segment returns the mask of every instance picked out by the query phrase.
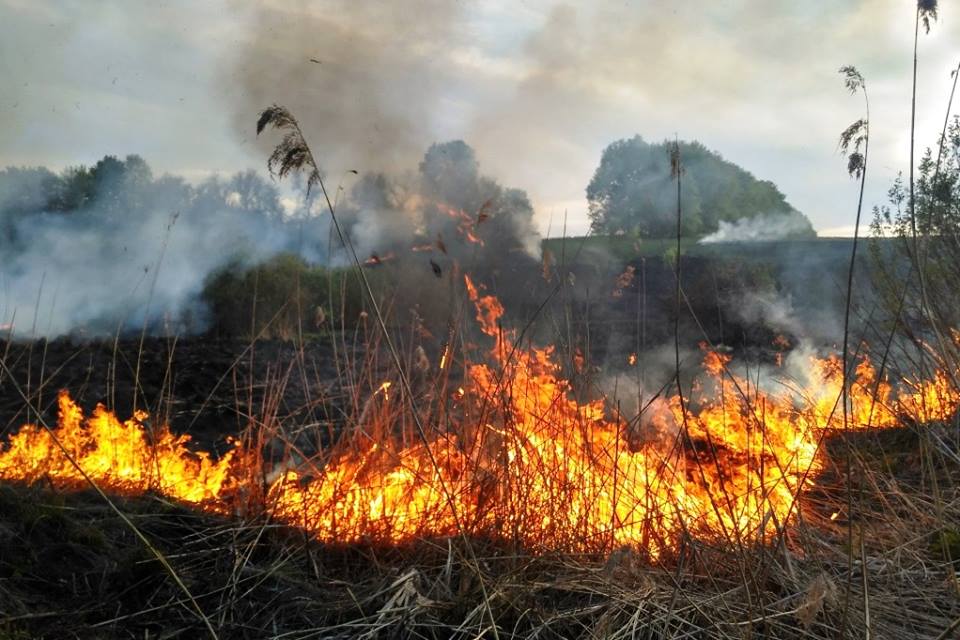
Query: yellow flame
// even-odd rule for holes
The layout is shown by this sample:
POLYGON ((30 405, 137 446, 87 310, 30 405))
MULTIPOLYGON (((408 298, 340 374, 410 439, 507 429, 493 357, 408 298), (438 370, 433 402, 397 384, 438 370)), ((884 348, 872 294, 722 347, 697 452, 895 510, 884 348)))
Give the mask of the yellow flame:
MULTIPOLYGON (((137 411, 132 419, 122 422, 100 404, 87 419, 65 391, 59 394, 59 417, 56 438, 84 471, 98 483, 115 492, 137 494, 152 490, 188 503, 222 506, 221 499, 237 478, 230 472, 236 453, 236 447, 214 462, 207 452, 190 450, 190 436, 173 434, 166 426, 148 430, 145 424, 147 414, 137 411)), ((78 488, 86 485, 84 478, 56 443, 51 433, 37 425, 26 425, 10 438, 6 447, 0 454, 0 478, 34 482, 45 478, 62 488, 78 488)))
MULTIPOLYGON (((412 445, 400 436, 403 411, 363 413, 369 423, 324 455, 325 464, 284 471, 265 492, 265 506, 277 519, 309 529, 320 541, 398 542, 421 536, 452 536, 460 525, 467 533, 517 541, 532 550, 595 551, 628 544, 655 555, 674 545, 679 536, 692 534, 706 539, 747 540, 778 532, 797 513, 797 497, 824 464, 817 446, 824 428, 894 427, 903 415, 936 421, 954 415, 960 400, 947 375, 939 371, 931 381, 906 380, 896 386, 880 378, 868 359, 859 361, 849 395, 846 425, 838 401, 844 380, 839 358, 811 359, 814 384, 802 390, 761 391, 728 370, 729 356, 708 352, 704 356, 705 375, 689 398, 670 398, 638 425, 610 415, 602 400, 576 403, 551 349, 510 349, 517 335, 499 326, 504 308, 494 296, 484 295, 467 277, 466 288, 482 330, 494 343, 485 362, 467 363, 465 382, 455 391, 459 424, 431 426, 427 439, 412 445)), ((57 438, 84 471, 105 489, 130 495, 151 491, 216 512, 232 512, 240 496, 257 494, 250 485, 260 455, 236 445, 218 459, 193 449, 189 437, 150 423, 142 411, 123 423, 100 405, 87 418, 64 391, 60 396, 57 438)), ((28 482, 48 480, 60 488, 82 488, 84 479, 45 429, 25 424, 0 450, 0 479, 28 482)), ((374 392, 388 398, 391 382, 383 381, 374 392)))

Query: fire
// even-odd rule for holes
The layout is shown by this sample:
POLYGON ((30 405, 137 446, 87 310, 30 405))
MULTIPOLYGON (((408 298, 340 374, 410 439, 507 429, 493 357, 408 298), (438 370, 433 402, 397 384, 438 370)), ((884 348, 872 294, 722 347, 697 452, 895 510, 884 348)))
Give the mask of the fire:
MULTIPOLYGON (((363 412, 366 421, 312 463, 282 471, 264 492, 249 486, 259 455, 236 444, 218 459, 194 450, 188 437, 150 423, 142 411, 123 423, 100 405, 88 419, 64 391, 60 396, 60 418, 55 437, 86 474, 106 490, 127 494, 153 492, 224 514, 234 511, 239 496, 263 495, 264 506, 277 520, 305 528, 321 541, 395 543, 422 536, 476 535, 508 540, 532 550, 600 551, 627 544, 656 556, 674 545, 681 534, 726 541, 753 540, 779 532, 797 512, 797 498, 824 464, 818 445, 824 429, 891 427, 907 414, 922 420, 940 420, 955 413, 960 400, 947 375, 938 373, 931 381, 906 380, 896 386, 880 377, 868 359, 859 360, 850 388, 846 423, 838 399, 844 382, 839 358, 811 359, 812 386, 763 390, 730 372, 730 356, 708 351, 704 357, 705 376, 688 397, 666 398, 639 423, 626 421, 600 399, 577 403, 551 348, 513 349, 517 333, 502 326, 503 306, 466 277, 465 286, 481 329, 494 342, 485 358, 466 364, 466 380, 451 394, 458 412, 455 425, 426 423, 420 442, 399 437, 401 423, 410 425, 410 414, 397 409, 363 412)), ((27 482, 46 480, 61 488, 82 488, 85 480, 45 429, 26 424, 0 450, 0 479, 27 482)), ((384 381, 372 392, 388 401, 392 383, 384 381)), ((446 347, 439 368, 448 364, 446 347)))
MULTIPOLYGON (((436 203, 437 208, 443 213, 457 221, 457 233, 471 243, 484 246, 485 243, 483 239, 476 235, 475 230, 477 225, 487 219, 488 215, 482 209, 477 220, 461 209, 456 209, 444 203, 436 203)), ((485 203, 484 208, 490 207, 488 203, 485 203)))
POLYGON ((442 352, 441 358, 439 364, 439 369, 444 370, 446 366, 448 357, 449 345, 445 345, 442 352))
POLYGON ((6 447, 0 454, 0 478, 30 482, 48 479, 57 487, 71 489, 87 486, 84 477, 67 458, 67 452, 95 482, 112 491, 124 494, 140 494, 151 490, 187 503, 206 505, 217 511, 225 508, 223 499, 237 479, 232 470, 237 452, 236 447, 215 461, 206 452, 190 450, 190 436, 173 434, 165 425, 153 430, 148 426, 146 413, 139 411, 131 419, 121 422, 100 404, 87 419, 65 391, 59 394, 59 416, 56 440, 64 446, 62 450, 50 432, 36 425, 26 425, 10 438, 6 447))
POLYGON ((372 267, 381 265, 385 262, 396 259, 396 255, 392 251, 386 253, 382 256, 377 253, 371 253, 370 257, 363 261, 364 266, 372 267))
POLYGON ((618 276, 615 287, 611 295, 615 298, 620 298, 623 296, 623 292, 631 286, 635 277, 636 270, 634 266, 628 265, 623 273, 618 276))

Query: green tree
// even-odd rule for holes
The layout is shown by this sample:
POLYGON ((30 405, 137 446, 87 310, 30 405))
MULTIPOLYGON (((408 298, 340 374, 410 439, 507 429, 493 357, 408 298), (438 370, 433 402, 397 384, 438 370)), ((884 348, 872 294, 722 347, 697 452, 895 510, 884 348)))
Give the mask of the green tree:
MULTIPOLYGON (((670 237, 676 234, 675 204, 676 189, 670 179, 669 142, 652 145, 639 136, 614 142, 603 151, 600 164, 586 190, 593 232, 608 234, 624 232, 646 237, 670 237)), ((757 179, 748 172, 697 142, 679 142, 680 153, 684 160, 682 234, 695 236, 715 232, 722 221, 730 222, 759 215, 799 215, 773 183, 757 179)), ((813 236, 814 232, 808 222, 800 235, 813 236)))
POLYGON ((873 245, 873 273, 878 289, 892 317, 898 320, 909 335, 919 337, 928 325, 943 336, 950 336, 953 329, 960 325, 960 307, 955 290, 960 273, 960 117, 954 117, 945 128, 935 150, 927 148, 916 168, 912 200, 909 186, 900 176, 888 192, 889 204, 874 209, 873 235, 878 238, 896 238, 894 243, 877 243, 873 245), (921 269, 925 292, 915 285, 915 281, 904 274, 909 265, 910 274, 921 269), (914 237, 920 237, 924 242, 915 244, 914 237), (899 256, 900 260, 892 259, 890 253, 899 256))

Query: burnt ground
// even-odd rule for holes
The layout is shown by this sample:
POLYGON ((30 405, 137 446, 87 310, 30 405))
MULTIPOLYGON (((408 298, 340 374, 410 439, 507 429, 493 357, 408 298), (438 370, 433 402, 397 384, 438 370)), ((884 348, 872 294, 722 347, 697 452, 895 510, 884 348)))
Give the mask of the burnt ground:
POLYGON ((292 343, 279 341, 257 342, 200 337, 180 338, 145 338, 133 337, 114 340, 78 341, 66 339, 0 343, 0 352, 5 368, 0 368, 0 429, 5 434, 27 422, 36 422, 38 412, 50 424, 56 423, 58 390, 65 389, 87 412, 100 402, 124 419, 137 407, 168 422, 175 432, 188 432, 203 445, 214 446, 227 434, 235 434, 253 420, 263 419, 266 400, 277 401, 275 418, 303 423, 327 421, 343 393, 337 372, 334 348, 330 339, 307 342, 300 349, 292 343), (21 391, 31 399, 25 404, 21 391))

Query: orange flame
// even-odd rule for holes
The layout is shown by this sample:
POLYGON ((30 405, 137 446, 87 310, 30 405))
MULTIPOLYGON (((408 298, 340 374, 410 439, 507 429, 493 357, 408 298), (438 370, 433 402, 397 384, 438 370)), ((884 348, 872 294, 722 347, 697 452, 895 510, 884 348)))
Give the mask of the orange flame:
MULTIPOLYGON (((456 209, 444 203, 436 203, 437 208, 443 213, 457 221, 457 233, 468 241, 468 242, 482 246, 485 244, 482 238, 476 235, 475 231, 476 223, 474 218, 461 209, 456 209)), ((481 212, 480 222, 486 219, 486 214, 481 212)))
POLYGON ((378 266, 388 261, 395 259, 396 255, 392 251, 386 253, 382 256, 376 253, 372 253, 363 263, 367 267, 378 266))
MULTIPOLYGON (((880 378, 868 360, 860 360, 850 390, 846 426, 838 402, 843 379, 839 358, 811 359, 812 385, 804 389, 758 390, 728 370, 729 356, 707 351, 704 358, 706 376, 688 398, 667 398, 638 425, 611 416, 603 401, 574 402, 551 349, 513 349, 516 332, 500 327, 503 306, 466 277, 465 284, 482 331, 494 340, 486 363, 467 363, 467 381, 452 394, 461 416, 456 429, 429 426, 424 440, 410 446, 390 420, 405 421, 402 411, 364 413, 365 427, 327 452, 322 463, 284 471, 265 492, 265 506, 278 520, 305 527, 323 542, 398 542, 421 536, 449 536, 459 532, 516 541, 532 550, 596 551, 629 544, 654 556, 673 546, 681 534, 715 540, 746 541, 781 530, 797 511, 797 498, 823 465, 818 443, 825 428, 893 427, 907 413, 924 420, 942 419, 955 413, 960 400, 947 375, 939 374, 931 381, 906 381, 896 386, 880 378)), ((56 436, 87 475, 107 490, 129 494, 152 491, 217 512, 230 513, 251 477, 257 454, 237 445, 217 460, 191 449, 189 438, 149 424, 144 412, 123 423, 99 405, 88 419, 64 391, 60 397, 60 418, 56 436)), ((46 430, 26 424, 0 449, 0 479, 30 482, 46 479, 61 488, 80 488, 85 481, 46 430)), ((387 397, 391 384, 385 381, 373 392, 387 397)))
POLYGON ((624 290, 628 289, 631 285, 635 277, 636 270, 634 266, 628 265, 623 273, 619 275, 616 281, 615 287, 612 293, 612 297, 617 298, 623 297, 624 290))
MULTIPOLYGON (((236 447, 214 462, 206 452, 189 450, 190 436, 174 435, 166 426, 149 430, 146 425, 147 414, 138 410, 130 420, 122 422, 100 404, 87 419, 65 391, 59 394, 59 417, 56 438, 90 478, 102 486, 118 493, 137 494, 152 490, 187 503, 208 505, 216 510, 223 506, 222 499, 237 478, 230 471, 237 452, 236 447)), ((10 438, 7 447, 0 454, 0 478, 30 482, 48 479, 57 487, 73 489, 85 486, 85 480, 58 445, 50 432, 36 425, 26 425, 10 438)))

